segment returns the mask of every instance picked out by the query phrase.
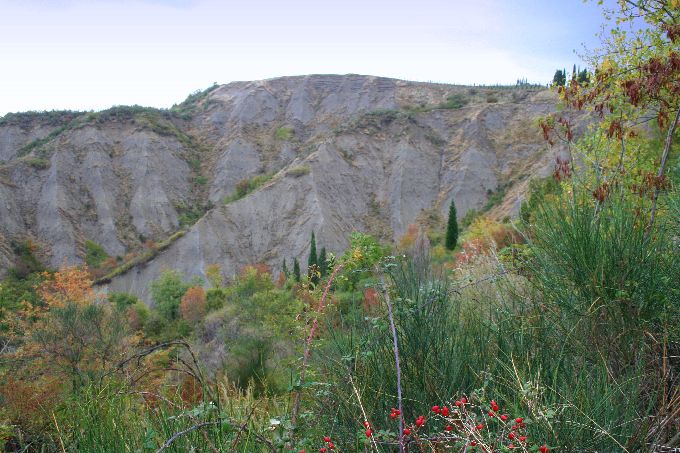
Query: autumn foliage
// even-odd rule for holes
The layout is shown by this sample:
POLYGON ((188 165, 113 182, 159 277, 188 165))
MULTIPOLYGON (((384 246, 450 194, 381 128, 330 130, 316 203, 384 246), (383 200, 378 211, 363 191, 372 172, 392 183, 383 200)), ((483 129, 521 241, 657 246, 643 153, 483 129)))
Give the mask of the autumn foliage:
POLYGON ((190 287, 182 297, 179 309, 182 318, 192 323, 199 322, 206 315, 206 295, 205 290, 201 287, 190 287))

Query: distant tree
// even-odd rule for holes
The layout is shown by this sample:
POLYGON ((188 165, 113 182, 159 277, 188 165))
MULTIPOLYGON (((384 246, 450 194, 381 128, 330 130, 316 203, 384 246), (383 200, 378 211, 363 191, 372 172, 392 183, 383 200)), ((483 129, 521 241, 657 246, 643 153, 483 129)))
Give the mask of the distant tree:
POLYGON ((308 262, 308 275, 310 279, 314 284, 318 283, 318 271, 319 271, 317 250, 315 236, 314 231, 311 235, 310 252, 308 262))
POLYGON ((151 294, 159 313, 167 320, 174 320, 178 318, 179 314, 179 308, 182 298, 190 285, 183 282, 180 274, 176 271, 164 271, 160 277, 151 284, 151 294))
MULTIPOLYGON (((74 390, 97 378, 119 359, 123 351, 127 327, 122 312, 107 304, 101 303, 101 296, 95 293, 87 273, 74 267, 67 267, 46 278, 37 289, 43 303, 41 309, 26 308, 28 317, 33 320, 30 324, 25 325, 25 343, 21 353, 25 353, 27 358, 36 354, 45 360, 44 365, 57 367, 71 379, 74 390)), ((33 362, 33 366, 40 366, 39 362, 33 362)), ((44 371, 35 374, 41 375, 44 371)))
POLYGON ((573 66, 571 78, 572 80, 576 80, 577 76, 577 71, 575 63, 573 66))
POLYGON ((289 270, 287 266, 286 260, 284 257, 282 267, 282 271, 283 275, 287 278, 289 277, 289 270))
POLYGON ((446 248, 450 250, 454 250, 456 246, 458 239, 458 233, 457 214, 455 204, 452 199, 449 209, 449 211, 447 227, 445 243, 446 248))
POLYGON ((562 86, 564 86, 566 82, 566 76, 565 71, 557 69, 555 73, 553 79, 553 85, 562 86))
POLYGON ((205 271, 206 277, 213 288, 223 288, 224 284, 221 267, 219 264, 211 264, 206 267, 205 271))
POLYGON ((298 261, 297 258, 294 258, 293 265, 293 275, 296 282, 300 282, 301 281, 301 277, 300 266, 298 261))
POLYGON ((327 274, 328 270, 327 255, 325 247, 322 247, 319 256, 319 263, 318 263, 321 276, 321 277, 325 277, 327 274))
POLYGON ((314 265, 318 265, 318 258, 317 254, 316 247, 315 233, 313 231, 311 234, 310 248, 310 252, 308 260, 308 267, 310 268, 314 265))
POLYGON ((582 85, 586 85, 590 82, 590 78, 587 69, 582 69, 578 74, 578 76, 577 81, 582 85))
POLYGON ((181 300, 179 308, 182 318, 192 323, 196 323, 203 319, 206 313, 206 295, 205 290, 201 287, 192 287, 187 290, 181 300))
POLYGON ((108 296, 108 300, 119 310, 125 311, 128 307, 133 305, 140 301, 138 298, 130 294, 123 292, 111 292, 108 296))

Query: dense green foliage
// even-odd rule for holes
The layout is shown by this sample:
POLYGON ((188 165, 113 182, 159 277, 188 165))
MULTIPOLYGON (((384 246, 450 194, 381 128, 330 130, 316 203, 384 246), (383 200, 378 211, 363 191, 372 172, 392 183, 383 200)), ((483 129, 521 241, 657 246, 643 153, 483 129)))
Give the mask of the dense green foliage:
POLYGON ((453 199, 450 204, 449 209, 445 241, 445 245, 448 250, 454 250, 457 244, 458 240, 458 225, 456 209, 455 204, 453 199))
POLYGON ((107 259, 109 256, 103 248, 103 247, 95 242, 90 240, 86 240, 85 243, 86 254, 85 255, 85 261, 88 266, 96 268, 100 267, 103 261, 107 259))
POLYGON ((177 319, 179 315, 179 307, 182 297, 186 291, 191 285, 183 281, 181 275, 175 271, 166 271, 161 274, 158 280, 154 281, 151 286, 151 294, 157 309, 164 318, 170 321, 177 319))

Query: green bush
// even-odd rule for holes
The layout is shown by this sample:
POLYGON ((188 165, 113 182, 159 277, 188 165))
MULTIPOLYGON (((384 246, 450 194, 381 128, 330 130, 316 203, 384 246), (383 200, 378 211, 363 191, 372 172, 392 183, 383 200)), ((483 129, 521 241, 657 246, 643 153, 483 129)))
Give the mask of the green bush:
POLYGON ((50 161, 47 159, 43 158, 39 158, 35 157, 37 158, 29 158, 24 161, 30 166, 34 168, 39 170, 43 170, 49 168, 50 166, 50 161))
POLYGON ((172 321, 179 318, 179 307, 182 297, 191 285, 183 281, 181 275, 176 271, 172 271, 168 270, 163 272, 158 279, 151 283, 151 294, 152 298, 155 303, 155 308, 164 319, 168 321, 172 321))
POLYGON ((244 179, 240 181, 236 184, 235 191, 232 195, 224 198, 223 201, 226 204, 231 202, 236 201, 244 197, 258 188, 263 185, 273 177, 273 174, 262 174, 249 179, 244 179))
POLYGON ((530 264, 537 286, 559 308, 561 317, 555 320, 555 328, 561 330, 563 335, 574 338, 582 345, 581 352, 586 357, 606 359, 614 373, 639 360, 646 332, 659 332, 666 316, 676 307, 680 306, 680 295, 677 289, 680 275, 677 269, 678 254, 673 243, 668 223, 658 221, 653 231, 647 231, 647 218, 640 214, 638 204, 617 193, 613 193, 602 203, 595 203, 590 193, 577 192, 573 197, 554 203, 544 203, 534 212, 535 220, 530 230, 530 243, 535 259, 530 264))
POLYGON ((112 292, 108 294, 108 300, 119 310, 124 310, 133 305, 141 301, 135 296, 124 292, 112 292))
POLYGON ((102 246, 90 240, 86 240, 85 243, 86 254, 85 255, 85 261, 87 265, 93 268, 99 268, 105 259, 106 260, 109 256, 103 248, 102 246))
POLYGON ((447 97, 447 101, 439 105, 439 109, 459 109, 465 106, 469 101, 463 94, 459 93, 454 93, 447 97))
POLYGON ((204 176, 200 175, 194 178, 194 183, 198 185, 203 185, 207 184, 208 180, 208 178, 204 176))
POLYGON ((296 178, 299 177, 309 174, 311 170, 310 166, 305 165, 302 165, 292 168, 286 172, 286 175, 296 178))
POLYGON ((294 129, 290 127, 287 127, 283 126, 285 127, 280 127, 276 130, 275 135, 278 140, 287 141, 291 139, 293 137, 294 133, 294 129))
POLYGON ((206 291, 206 308, 208 312, 217 310, 221 309, 224 305, 226 301, 227 293, 225 289, 221 288, 211 288, 206 291))

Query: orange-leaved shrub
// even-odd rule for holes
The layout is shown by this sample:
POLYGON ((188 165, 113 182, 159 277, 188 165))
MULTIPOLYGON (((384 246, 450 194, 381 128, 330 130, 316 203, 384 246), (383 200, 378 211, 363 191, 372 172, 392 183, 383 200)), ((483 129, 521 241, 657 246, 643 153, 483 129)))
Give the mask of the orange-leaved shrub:
POLYGON ((196 323, 203 319, 206 313, 206 295, 205 290, 201 287, 191 287, 185 293, 181 300, 179 308, 181 317, 189 322, 196 323))

